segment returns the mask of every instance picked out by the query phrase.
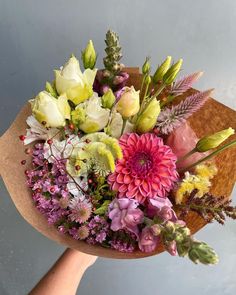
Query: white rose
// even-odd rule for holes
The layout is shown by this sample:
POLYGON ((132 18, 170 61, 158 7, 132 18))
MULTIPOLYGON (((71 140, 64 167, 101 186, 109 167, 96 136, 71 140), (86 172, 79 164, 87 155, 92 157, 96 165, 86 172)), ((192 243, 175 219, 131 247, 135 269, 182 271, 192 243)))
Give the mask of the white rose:
POLYGON ((47 92, 45 91, 41 91, 35 98, 35 99, 30 100, 33 115, 38 121, 48 127, 61 127, 65 125, 65 121, 66 119, 70 119, 70 107, 68 103, 67 97, 64 95, 58 97, 58 99, 57 99, 47 92))

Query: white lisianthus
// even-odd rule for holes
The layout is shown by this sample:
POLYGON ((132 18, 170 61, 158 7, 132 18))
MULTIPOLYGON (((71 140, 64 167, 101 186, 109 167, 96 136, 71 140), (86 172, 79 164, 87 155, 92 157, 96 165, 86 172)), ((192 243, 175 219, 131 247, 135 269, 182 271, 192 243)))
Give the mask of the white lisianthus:
POLYGON ((86 69, 82 74, 79 63, 75 56, 72 56, 62 68, 61 70, 55 70, 55 79, 56 89, 59 94, 66 93, 68 98, 77 105, 78 104, 86 100, 93 95, 93 84, 96 74, 97 70, 86 69))
MULTIPOLYGON (((116 112, 114 113, 113 113, 111 122, 109 128, 108 132, 112 137, 119 138, 121 135, 122 128, 123 124, 123 120, 121 114, 117 112, 116 112)), ((127 121, 123 134, 132 132, 134 128, 134 124, 130 123, 132 122, 127 121)))
POLYGON ((95 93, 94 93, 93 97, 76 107, 84 111, 85 117, 83 122, 78 125, 79 129, 80 129, 86 133, 91 133, 99 131, 103 129, 107 125, 109 118, 110 111, 111 110, 102 108, 101 98, 95 93))
POLYGON ((58 99, 57 99, 47 92, 46 91, 42 91, 33 99, 29 101, 31 103, 32 111, 32 112, 34 116, 38 121, 38 122, 42 123, 47 127, 60 127, 64 126, 66 122, 65 121, 66 119, 70 119, 70 107, 66 95, 59 96, 58 99))

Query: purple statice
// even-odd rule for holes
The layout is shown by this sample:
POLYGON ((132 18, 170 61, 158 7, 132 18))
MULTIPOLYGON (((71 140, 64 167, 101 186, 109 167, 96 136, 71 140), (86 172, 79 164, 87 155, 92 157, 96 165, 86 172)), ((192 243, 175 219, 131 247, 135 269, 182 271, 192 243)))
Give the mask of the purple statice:
POLYGON ((50 163, 44 158, 43 153, 43 144, 37 143, 34 147, 32 152, 32 156, 33 170, 27 170, 25 173, 27 177, 27 185, 33 192, 32 196, 38 210, 44 215, 45 215, 50 225, 58 222, 69 214, 69 210, 67 210, 67 207, 69 195, 67 188, 68 178, 65 172, 65 161, 55 161, 54 163, 50 163))
POLYGON ((121 252, 132 252, 136 249, 137 245, 137 236, 133 233, 126 230, 120 230, 116 232, 112 232, 112 237, 110 243, 109 241, 111 248, 112 248, 121 252))
POLYGON ((89 244, 92 244, 101 243, 105 241, 107 237, 109 229, 109 225, 107 221, 104 218, 97 215, 90 220, 88 224, 88 227, 90 231, 89 236, 86 240, 89 244))
POLYGON ((162 111, 158 117, 156 126, 161 133, 166 135, 170 133, 176 128, 186 121, 186 119, 190 117, 193 113, 199 110, 204 104, 211 94, 213 89, 202 92, 198 92, 188 97, 177 105, 175 105, 170 108, 166 108, 162 111))

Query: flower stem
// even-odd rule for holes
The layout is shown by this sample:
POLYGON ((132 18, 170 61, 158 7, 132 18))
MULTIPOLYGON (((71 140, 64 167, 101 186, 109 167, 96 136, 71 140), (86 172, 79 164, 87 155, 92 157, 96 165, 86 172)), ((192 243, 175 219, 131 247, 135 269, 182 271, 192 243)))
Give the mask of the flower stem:
POLYGON ((179 170, 179 172, 182 172, 188 170, 201 163, 207 160, 208 160, 214 156, 215 156, 221 152, 235 145, 236 145, 236 140, 233 141, 227 144, 216 150, 207 156, 192 164, 186 167, 179 170))
POLYGON ((176 162, 176 163, 180 162, 184 160, 196 152, 197 152, 196 148, 195 148, 183 156, 179 158, 176 162))
POLYGON ((162 108, 173 101, 175 97, 174 95, 169 95, 166 101, 162 101, 160 104, 161 109, 162 108))
POLYGON ((123 118, 123 123, 122 127, 121 134, 122 135, 125 129, 126 125, 128 119, 127 118, 123 118))

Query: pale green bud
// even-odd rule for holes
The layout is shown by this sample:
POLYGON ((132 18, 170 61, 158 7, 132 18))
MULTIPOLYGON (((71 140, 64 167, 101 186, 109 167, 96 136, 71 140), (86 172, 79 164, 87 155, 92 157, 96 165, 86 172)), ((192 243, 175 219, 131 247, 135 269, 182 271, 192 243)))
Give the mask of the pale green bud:
POLYGON ((183 61, 182 59, 179 59, 176 63, 171 66, 165 74, 163 78, 163 80, 166 85, 170 85, 175 79, 181 68, 183 61))
POLYGON ((161 227, 157 224, 153 224, 151 227, 152 231, 155 236, 159 236, 161 233, 161 227))
POLYGON ((149 62, 150 58, 148 57, 146 57, 146 59, 142 67, 142 73, 145 75, 149 73, 150 71, 150 63, 149 62))
POLYGON ((55 89, 50 82, 47 81, 45 85, 45 90, 49 93, 54 97, 57 98, 58 94, 57 96, 57 93, 55 89))
POLYGON ((138 133, 146 133, 153 129, 156 123, 158 115, 159 115, 160 111, 160 103, 154 98, 148 105, 141 115, 138 118, 135 128, 138 133))
POLYGON ((87 46, 83 52, 82 50, 82 58, 83 64, 85 69, 93 69, 96 63, 97 56, 96 54, 92 40, 90 40, 87 45, 87 46))
POLYGON ((169 69, 172 57, 171 56, 167 56, 167 57, 163 63, 159 66, 153 76, 153 83, 156 84, 157 82, 162 80, 163 78, 163 77, 168 70, 169 69))
POLYGON ((187 255, 189 251, 190 246, 189 241, 189 239, 183 239, 180 241, 179 242, 177 238, 176 240, 177 244, 177 250, 180 257, 183 257, 187 255))
POLYGON ((114 104, 115 100, 116 100, 115 95, 114 95, 112 90, 110 88, 102 97, 102 106, 105 108, 111 109, 114 104))
POLYGON ((200 242, 194 241, 191 248, 189 251, 188 255, 191 260, 196 264, 200 262, 200 263, 205 264, 217 264, 219 260, 217 255, 213 249, 205 243, 204 242, 200 242))
POLYGON ((148 75, 145 77, 144 84, 146 85, 150 85, 151 81, 151 77, 152 76, 148 75))
POLYGON ((196 146, 196 150, 199 152, 205 152, 211 149, 213 149, 217 147, 222 143, 230 136, 234 134, 234 129, 230 127, 230 128, 220 131, 212 135, 204 137, 197 142, 196 146))

